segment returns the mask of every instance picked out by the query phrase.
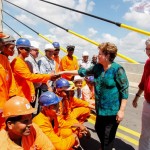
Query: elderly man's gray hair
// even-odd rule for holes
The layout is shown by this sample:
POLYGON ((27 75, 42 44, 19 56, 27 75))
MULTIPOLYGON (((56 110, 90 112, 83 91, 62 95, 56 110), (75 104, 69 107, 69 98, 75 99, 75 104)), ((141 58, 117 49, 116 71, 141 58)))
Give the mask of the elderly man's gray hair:
POLYGON ((145 43, 147 45, 145 46, 150 45, 150 38, 148 39, 147 39, 145 43))

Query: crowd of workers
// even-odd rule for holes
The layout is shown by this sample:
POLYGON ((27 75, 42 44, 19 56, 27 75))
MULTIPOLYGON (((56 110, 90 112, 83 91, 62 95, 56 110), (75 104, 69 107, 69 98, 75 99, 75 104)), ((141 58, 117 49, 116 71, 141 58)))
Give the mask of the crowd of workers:
MULTIPOLYGON (((39 48, 31 44, 29 40, 25 38, 20 38, 16 40, 11 36, 0 32, 0 98, 0 149, 5 150, 15 150, 19 149, 26 150, 69 150, 78 149, 80 146, 80 138, 85 137, 90 137, 90 133, 84 124, 92 112, 96 112, 96 118, 95 129, 100 140, 101 144, 101 150, 112 150, 115 137, 118 126, 124 117, 124 113, 128 97, 128 80, 124 68, 114 61, 117 54, 117 47, 112 43, 107 42, 102 44, 97 48, 99 49, 98 56, 93 55, 92 61, 89 61, 89 55, 87 51, 84 51, 82 55, 83 59, 79 61, 73 56, 75 48, 72 44, 67 46, 67 55, 61 58, 59 57, 60 45, 57 41, 50 44, 45 44, 45 55, 38 59, 39 48), (10 62, 8 57, 13 56, 15 46, 18 52, 18 56, 10 62)), ((136 95, 136 97, 133 102, 135 108, 137 105, 137 98, 139 97, 143 90, 147 89, 147 76, 150 74, 148 72, 143 75, 144 76, 139 86, 140 89, 136 95)), ((147 135, 148 140, 150 139, 149 135, 143 132, 148 132, 144 129, 142 129, 143 135, 147 135)), ((145 128, 148 129, 148 125, 145 123, 145 128)), ((147 150, 142 147, 140 150, 147 150)), ((150 46, 150 45, 147 41, 146 45, 150 46)), ((143 141, 141 137, 141 144, 143 141)), ((145 117, 144 119, 149 119, 145 117)))

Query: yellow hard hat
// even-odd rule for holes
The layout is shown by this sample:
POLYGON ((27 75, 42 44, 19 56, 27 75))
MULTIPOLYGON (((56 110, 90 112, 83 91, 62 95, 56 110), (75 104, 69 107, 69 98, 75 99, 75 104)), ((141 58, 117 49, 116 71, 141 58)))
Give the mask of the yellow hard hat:
POLYGON ((65 90, 67 91, 76 90, 77 89, 75 85, 72 81, 69 81, 70 86, 68 86, 70 87, 65 90))
POLYGON ((33 108, 32 107, 27 99, 23 97, 17 96, 15 96, 11 98, 7 101, 6 102, 3 107, 3 117, 7 118, 21 115, 25 115, 30 114, 36 111, 36 110, 37 109, 33 108))

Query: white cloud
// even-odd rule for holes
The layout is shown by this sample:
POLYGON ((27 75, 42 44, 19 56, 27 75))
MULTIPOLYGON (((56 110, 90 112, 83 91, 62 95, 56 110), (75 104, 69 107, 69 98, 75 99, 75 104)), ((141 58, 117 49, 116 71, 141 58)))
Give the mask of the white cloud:
POLYGON ((142 28, 149 29, 150 20, 150 16, 146 14, 142 13, 134 12, 136 11, 130 11, 132 12, 128 12, 124 15, 124 19, 126 19, 128 21, 135 22, 137 26, 142 28))
POLYGON ((104 33, 103 35, 102 33, 102 37, 104 42, 109 42, 107 41, 112 42, 117 44, 118 40, 117 37, 111 35, 107 33, 104 33))
POLYGON ((15 18, 22 22, 26 24, 35 25, 37 23, 31 18, 30 18, 27 16, 23 14, 19 15, 18 14, 15 18))
POLYGON ((91 28, 88 29, 88 36, 91 37, 95 36, 98 32, 98 31, 91 27, 91 28))
POLYGON ((92 12, 93 8, 95 5, 96 4, 92 1, 90 1, 87 7, 87 12, 92 12))
POLYGON ((143 0, 139 1, 140 0, 135 1, 137 0, 133 1, 135 0, 130 0, 130 2, 132 2, 131 8, 130 6, 128 13, 127 11, 124 16, 122 17, 128 21, 130 21, 134 23, 136 27, 137 26, 141 28, 148 29, 149 29, 150 19, 150 5, 147 0, 143 0))
POLYGON ((130 6, 130 10, 132 11, 141 12, 139 13, 149 14, 150 16, 150 5, 148 1, 142 0, 142 1, 135 3, 134 4, 131 8, 130 6))

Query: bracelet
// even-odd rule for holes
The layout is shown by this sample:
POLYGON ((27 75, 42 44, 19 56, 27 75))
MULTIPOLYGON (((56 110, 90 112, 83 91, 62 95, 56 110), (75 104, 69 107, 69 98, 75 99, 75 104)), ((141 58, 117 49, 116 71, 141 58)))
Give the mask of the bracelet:
POLYGON ((138 94, 136 94, 136 97, 140 97, 140 95, 138 94))

